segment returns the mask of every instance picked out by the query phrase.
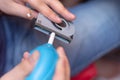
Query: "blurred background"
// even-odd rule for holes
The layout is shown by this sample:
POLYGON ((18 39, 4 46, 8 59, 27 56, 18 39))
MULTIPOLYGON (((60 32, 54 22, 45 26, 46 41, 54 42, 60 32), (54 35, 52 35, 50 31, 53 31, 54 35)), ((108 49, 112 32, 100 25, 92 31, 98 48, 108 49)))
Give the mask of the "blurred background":
POLYGON ((95 80, 120 80, 120 46, 110 52, 106 55, 104 56, 100 59, 95 62, 95 64, 97 68, 97 75, 95 80))

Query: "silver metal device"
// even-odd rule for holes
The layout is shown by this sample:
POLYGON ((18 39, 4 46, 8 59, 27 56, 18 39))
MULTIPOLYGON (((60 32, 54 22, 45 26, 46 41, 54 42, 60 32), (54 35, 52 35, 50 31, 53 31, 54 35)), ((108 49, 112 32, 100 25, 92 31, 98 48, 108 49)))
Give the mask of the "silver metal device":
POLYGON ((38 14, 38 16, 35 22, 35 26, 34 29, 35 29, 42 32, 46 34, 50 34, 51 32, 55 32, 56 36, 56 38, 63 41, 63 42, 70 43, 72 41, 74 33, 75 33, 75 29, 72 22, 68 21, 61 17, 62 23, 58 24, 51 21, 47 18, 41 14, 38 14))

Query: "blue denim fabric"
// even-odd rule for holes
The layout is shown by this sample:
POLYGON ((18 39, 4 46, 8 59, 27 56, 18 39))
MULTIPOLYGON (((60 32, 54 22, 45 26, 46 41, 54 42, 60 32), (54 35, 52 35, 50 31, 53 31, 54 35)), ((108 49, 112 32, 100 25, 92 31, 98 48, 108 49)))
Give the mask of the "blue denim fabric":
MULTIPOLYGON (((57 48, 57 46, 62 46, 65 48, 66 54, 69 60, 71 69, 71 75, 75 75, 97 59, 98 59, 104 55, 111 50, 120 45, 120 1, 118 0, 92 0, 74 7, 70 9, 77 17, 74 23, 76 30, 72 43, 68 44, 64 44, 64 43, 57 40, 56 40, 54 44, 57 48)), ((1 17, 0 18, 0 22, 2 22, 0 25, 0 26, 3 25, 5 30, 6 48, 6 57, 5 64, 6 64, 4 72, 8 71, 9 70, 13 67, 20 62, 23 52, 27 50, 28 51, 32 49, 37 46, 47 42, 48 36, 40 32, 33 30, 30 24, 30 21, 25 20, 20 18, 8 16, 3 16, 1 17)), ((1 39, 4 37, 0 36, 0 40, 1 39)), ((1 29, 0 29, 1 32, 3 30, 1 29)))
POLYGON ((77 14, 77 19, 74 21, 76 29, 76 34, 72 43, 70 46, 70 47, 65 46, 67 51, 69 59, 70 59, 71 65, 72 75, 73 75, 79 71, 80 69, 80 71, 86 67, 88 65, 97 59, 98 59, 114 48, 120 45, 120 1, 118 0, 92 0, 90 1, 86 2, 88 3, 81 4, 69 10, 71 10, 76 16, 77 14))
POLYGON ((6 51, 6 43, 4 42, 6 42, 4 30, 2 23, 1 21, 0 24, 0 78, 2 74, 4 74, 3 70, 5 65, 5 59, 6 53, 5 55, 6 51))

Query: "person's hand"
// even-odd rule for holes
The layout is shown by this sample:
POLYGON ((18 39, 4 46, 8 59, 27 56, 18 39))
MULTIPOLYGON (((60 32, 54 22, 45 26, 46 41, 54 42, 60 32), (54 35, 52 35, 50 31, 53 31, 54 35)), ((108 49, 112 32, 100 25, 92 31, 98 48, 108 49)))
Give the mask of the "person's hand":
POLYGON ((1 80, 25 80, 25 78, 33 69, 39 57, 39 55, 38 51, 36 51, 31 55, 27 52, 25 52, 21 61, 18 65, 17 65, 11 70, 7 73, 3 75, 0 79, 1 80))
MULTIPOLYGON (((30 75, 30 73, 33 69, 36 64, 37 61, 40 55, 39 55, 38 51, 36 51, 31 55, 27 52, 24 53, 23 58, 21 61, 21 63, 20 63, 14 68, 3 76, 2 76, 0 80, 24 80, 29 73, 30 75)), ((53 79, 54 80, 70 80, 70 69, 68 61, 65 55, 65 53, 62 47, 59 47, 57 50, 59 56, 59 60, 58 60, 55 72, 53 79)))
POLYGON ((37 17, 37 14, 40 13, 42 14, 51 20, 57 23, 60 23, 61 21, 61 20, 56 13, 60 14, 62 16, 66 19, 71 21, 71 20, 75 19, 75 16, 71 13, 63 6, 59 0, 0 0, 0 10, 5 13, 12 15, 18 16, 26 18, 31 19, 34 17, 37 17), (32 10, 26 6, 26 3, 30 5, 34 10, 32 10))
POLYGON ((68 60, 66 56, 63 48, 62 47, 58 47, 60 48, 57 48, 57 51, 59 55, 59 59, 57 64, 55 74, 53 78, 53 80, 70 80, 70 68, 68 60))

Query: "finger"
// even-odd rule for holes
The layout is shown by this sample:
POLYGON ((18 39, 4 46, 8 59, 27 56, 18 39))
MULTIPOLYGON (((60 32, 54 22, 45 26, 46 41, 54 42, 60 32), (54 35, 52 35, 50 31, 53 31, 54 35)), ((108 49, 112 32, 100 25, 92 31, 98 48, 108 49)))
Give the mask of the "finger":
POLYGON ((33 55, 31 55, 27 52, 26 51, 23 55, 22 61, 26 60, 26 62, 27 60, 30 64, 35 65, 39 57, 39 53, 40 52, 36 51, 31 54, 33 55))
POLYGON ((35 63, 38 59, 40 55, 38 51, 34 51, 30 57, 34 60, 35 63))
POLYGON ((70 21, 74 20, 75 19, 75 15, 74 15, 65 8, 59 0, 55 0, 49 1, 51 0, 46 0, 48 5, 51 7, 53 8, 51 9, 53 9, 58 13, 61 15, 66 19, 70 21))
POLYGON ((60 58, 64 59, 64 64, 65 62, 64 66, 65 64, 65 80, 70 80, 70 69, 68 60, 65 54, 65 52, 63 48, 62 47, 58 47, 57 50, 58 53, 60 58))
POLYGON ((28 59, 30 54, 28 53, 30 52, 25 52, 23 55, 23 57, 21 61, 22 62, 26 59, 28 59))
POLYGON ((58 47, 57 50, 58 54, 60 58, 66 57, 64 49, 62 47, 58 47))
POLYGON ((57 63, 57 64, 54 77, 53 76, 53 80, 65 80, 65 74, 64 61, 63 59, 59 59, 57 63))
POLYGON ((32 0, 27 0, 30 5, 39 12, 45 16, 49 19, 53 21, 53 22, 60 23, 61 21, 61 20, 58 16, 52 9, 48 7, 49 6, 44 3, 45 2, 37 1, 36 2, 32 0))
POLYGON ((30 55, 29 52, 25 52, 23 55, 23 59, 27 59, 30 55))
POLYGON ((53 76, 53 80, 65 80, 65 75, 66 77, 65 73, 65 69, 64 66, 65 68, 64 59, 64 55, 63 57, 64 53, 60 51, 62 50, 59 48, 57 50, 59 56, 59 60, 58 60, 56 68, 54 78, 53 76))
POLYGON ((37 17, 38 13, 33 10, 32 10, 29 8, 23 5, 15 3, 16 2, 13 2, 11 7, 8 13, 9 14, 22 17, 28 19, 34 19, 32 18, 37 17))
POLYGON ((66 60, 65 63, 65 76, 66 74, 65 80, 70 80, 70 66, 68 60, 66 60))
POLYGON ((23 71, 23 73, 25 76, 29 74, 32 70, 34 66, 34 64, 33 60, 30 59, 30 54, 27 52, 26 51, 23 55, 23 57, 20 64, 17 66, 20 67, 21 71, 23 71))

